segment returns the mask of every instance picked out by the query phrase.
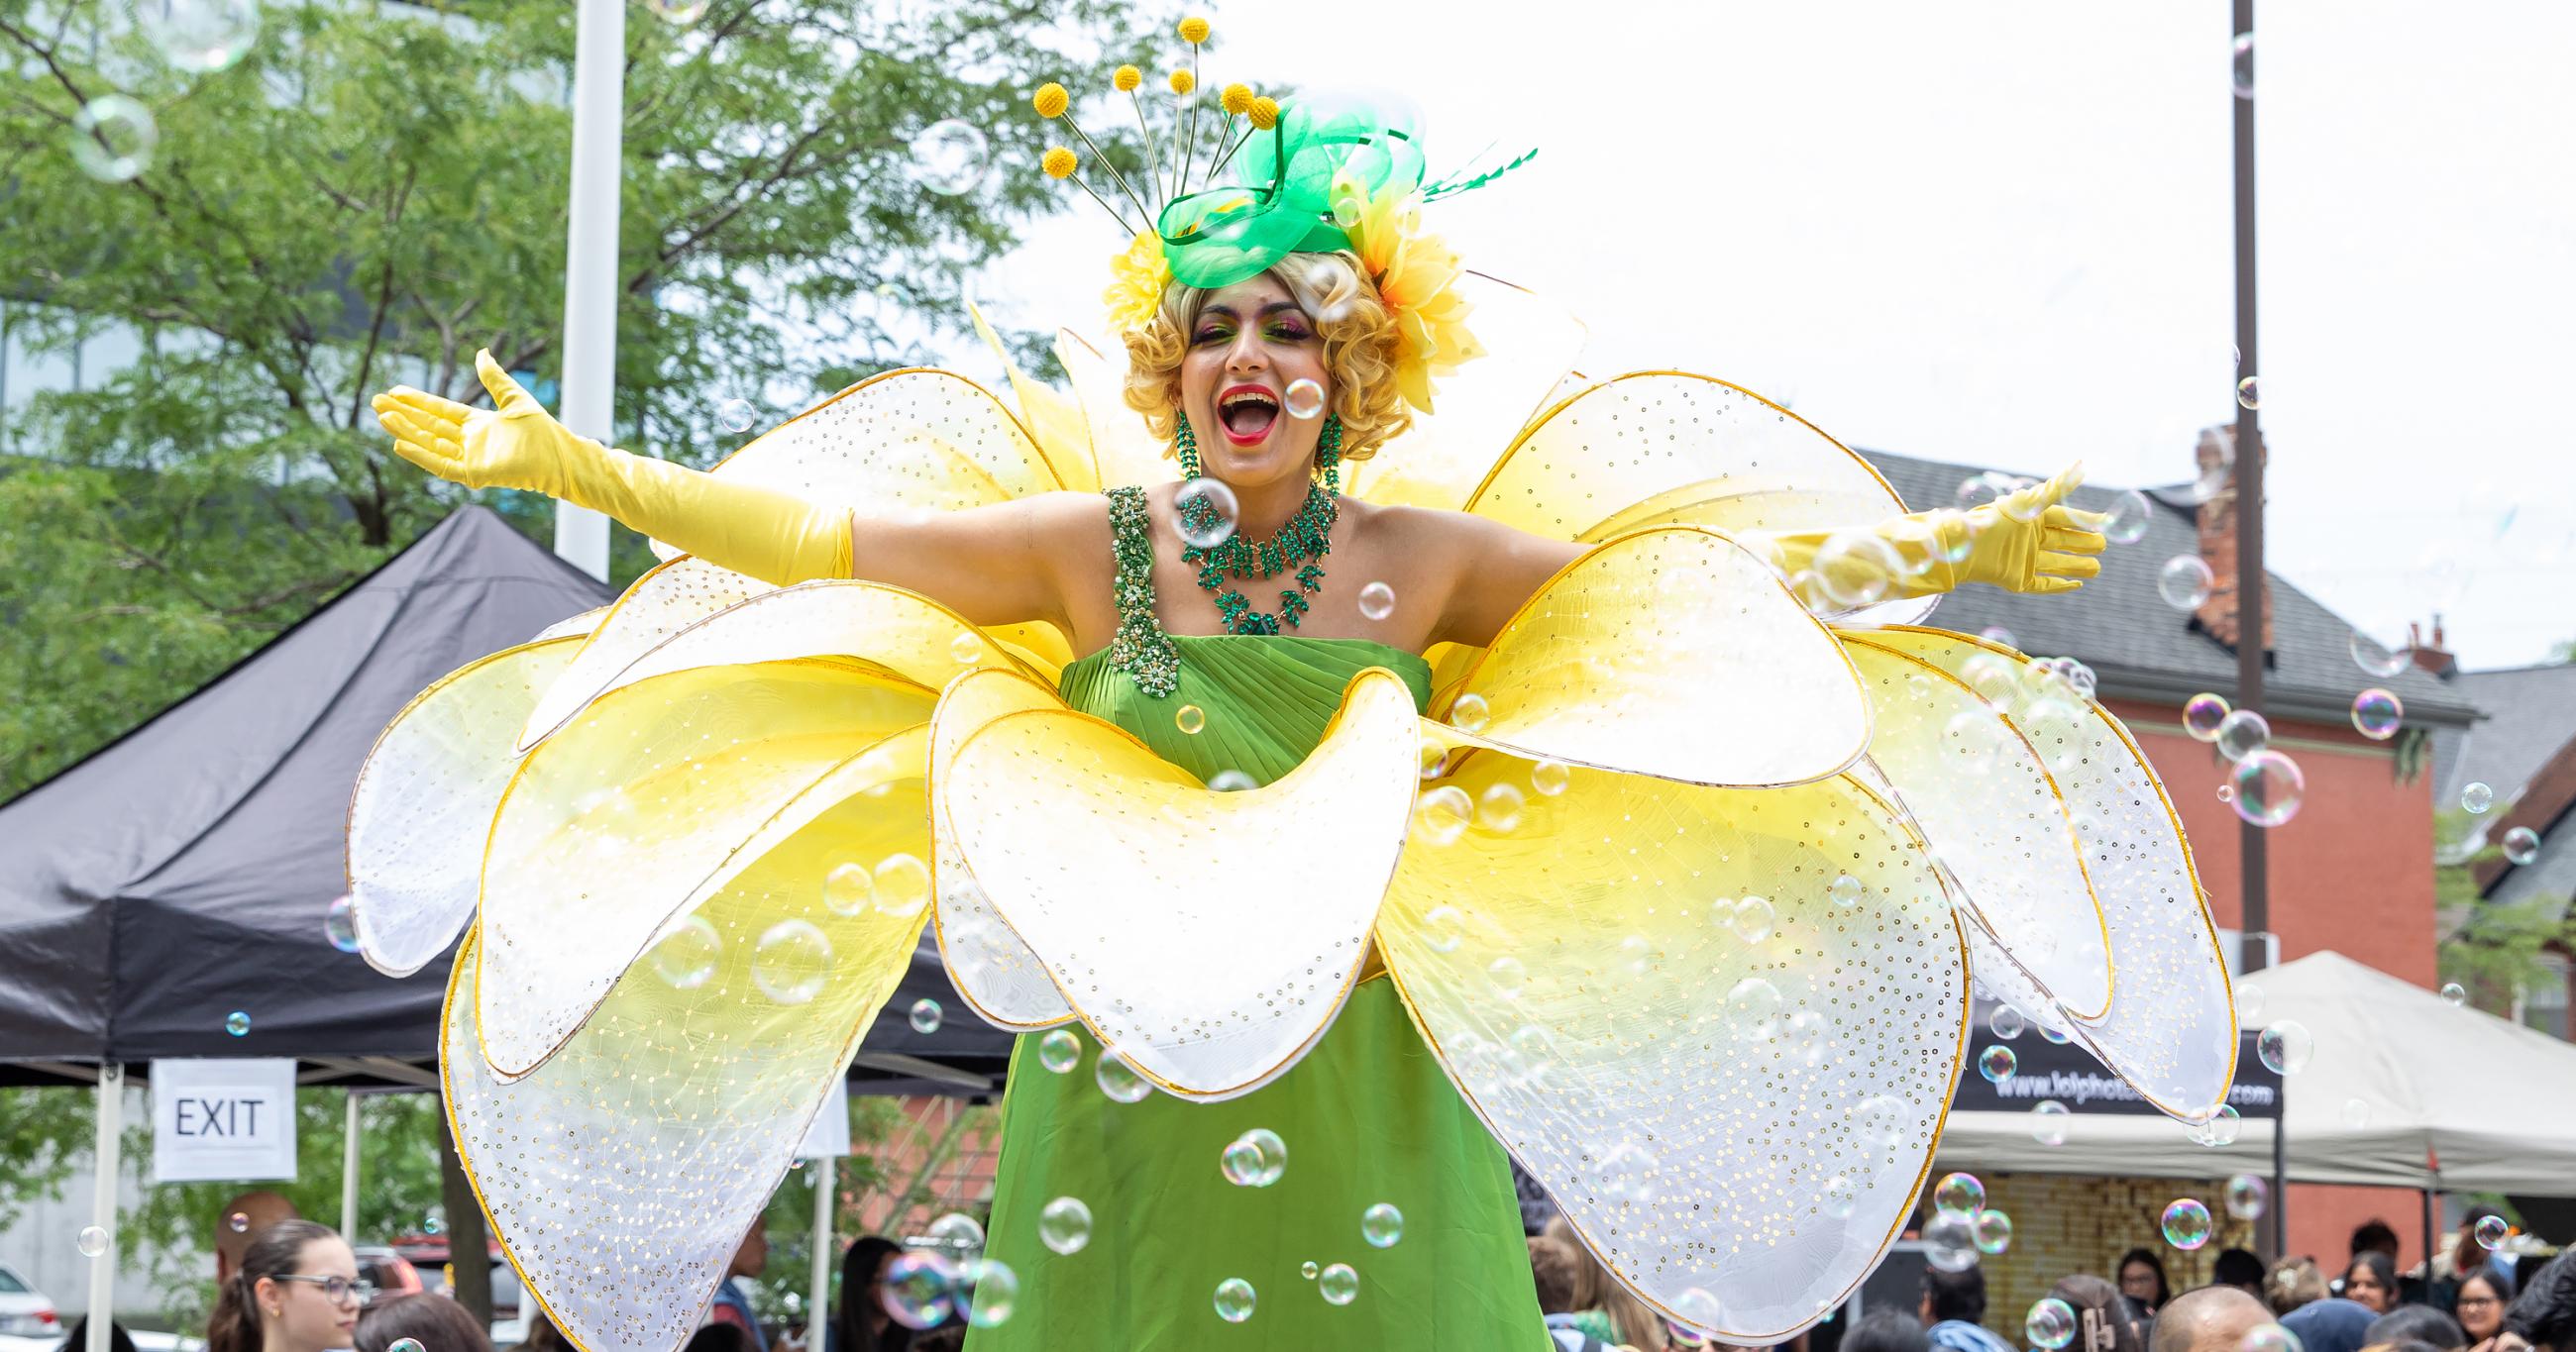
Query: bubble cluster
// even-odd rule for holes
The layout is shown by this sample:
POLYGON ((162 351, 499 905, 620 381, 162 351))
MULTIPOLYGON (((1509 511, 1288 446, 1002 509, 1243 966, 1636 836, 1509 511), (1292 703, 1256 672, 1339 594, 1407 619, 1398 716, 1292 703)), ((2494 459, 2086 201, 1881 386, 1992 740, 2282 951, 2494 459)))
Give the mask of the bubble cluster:
POLYGON ((1287 1152, 1283 1141, 1276 1133, 1265 1128, 1254 1128, 1242 1133, 1221 1152, 1220 1169, 1223 1176, 1236 1186, 1267 1187, 1274 1185, 1283 1177, 1287 1161, 1287 1152))
POLYGON ((2162 1234, 2170 1245, 2186 1251, 2197 1250, 2209 1241, 2213 1228, 2212 1218, 2205 1205, 2195 1199, 2185 1198, 2170 1203, 2164 1210, 2161 1217, 2162 1234))

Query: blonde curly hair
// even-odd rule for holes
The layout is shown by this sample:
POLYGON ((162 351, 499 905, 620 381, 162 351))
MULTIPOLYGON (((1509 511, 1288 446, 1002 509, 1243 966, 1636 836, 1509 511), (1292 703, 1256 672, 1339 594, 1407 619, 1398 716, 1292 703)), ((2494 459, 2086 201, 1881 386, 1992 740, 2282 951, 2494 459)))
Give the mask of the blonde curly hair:
MULTIPOLYGON (((1324 362, 1330 382, 1330 406, 1343 425, 1342 459, 1360 462, 1411 427, 1412 415, 1394 379, 1394 359, 1400 339, 1396 316, 1365 277, 1356 254, 1346 250, 1327 253, 1293 252, 1262 274, 1281 283, 1324 341, 1324 362)), ((1124 401, 1144 417, 1155 438, 1175 444, 1183 417, 1180 405, 1180 372, 1192 328, 1210 292, 1175 282, 1167 285, 1158 311, 1150 322, 1123 334, 1130 358, 1124 401)))

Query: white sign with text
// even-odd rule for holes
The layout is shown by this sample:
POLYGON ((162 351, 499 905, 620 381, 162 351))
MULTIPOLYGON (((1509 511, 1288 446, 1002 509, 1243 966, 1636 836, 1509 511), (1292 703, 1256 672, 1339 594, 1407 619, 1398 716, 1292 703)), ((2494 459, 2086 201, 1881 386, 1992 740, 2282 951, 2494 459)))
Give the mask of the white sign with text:
POLYGON ((155 1060, 150 1070, 154 1125, 154 1183, 213 1181, 291 1180, 296 1177, 295 1061, 291 1059, 155 1060))

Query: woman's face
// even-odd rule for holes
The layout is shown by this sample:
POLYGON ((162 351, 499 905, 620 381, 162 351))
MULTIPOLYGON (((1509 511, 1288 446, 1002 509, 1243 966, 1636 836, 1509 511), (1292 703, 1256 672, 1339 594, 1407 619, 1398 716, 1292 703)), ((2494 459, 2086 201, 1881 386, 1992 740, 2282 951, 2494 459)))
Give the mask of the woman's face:
POLYGON ((2469 1339, 2472 1346, 2496 1335, 2501 1329, 2506 1305, 2495 1286, 2482 1276, 2472 1275, 2461 1282, 2455 1302, 2455 1315, 2469 1339))
POLYGON ((2123 1295, 2142 1304, 2152 1305, 2157 1295, 2157 1281, 2154 1269, 2145 1263, 2133 1261, 2123 1266, 2120 1273, 2119 1286, 2123 1295))
POLYGON ((2343 1296, 2379 1313, 2385 1313, 2392 1308, 2394 1293, 2381 1284, 2373 1269, 2368 1264, 2356 1263, 2347 1271, 2343 1296))
MULTIPOLYGON (((269 1352, 313 1352, 351 1347, 361 1299, 354 1289, 335 1301, 321 1282, 261 1280, 257 1294, 261 1304, 269 1352)), ((292 1272, 298 1276, 339 1278, 355 1287, 359 1272, 351 1248, 337 1237, 311 1239, 302 1247, 292 1272)))
POLYGON ((1314 382, 1329 400, 1332 392, 1324 360, 1324 346, 1313 321, 1298 308, 1286 287, 1272 275, 1264 274, 1208 294, 1191 326, 1181 368, 1181 409, 1194 432, 1205 472, 1240 488, 1306 476, 1321 430, 1321 416, 1295 417, 1288 412, 1288 388, 1300 379, 1314 382))

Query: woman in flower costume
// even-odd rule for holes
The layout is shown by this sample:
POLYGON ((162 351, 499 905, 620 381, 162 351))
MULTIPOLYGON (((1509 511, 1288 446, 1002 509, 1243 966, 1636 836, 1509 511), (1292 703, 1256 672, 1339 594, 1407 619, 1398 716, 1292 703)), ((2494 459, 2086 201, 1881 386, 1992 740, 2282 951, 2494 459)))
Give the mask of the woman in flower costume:
MULTIPOLYGON (((987 1254, 1017 1274, 1007 1322, 988 1276, 971 1347, 1544 1347, 1505 1152, 1539 1178, 1604 1266, 1677 1325, 1756 1345, 1805 1328, 1857 1285, 1910 1215, 1967 1042, 1968 977, 2092 1050, 2168 1113, 2201 1122, 2222 1102, 2236 1044, 2226 980, 2178 824, 2125 730, 2047 665, 1916 621, 1954 585, 2073 591, 2102 545, 2065 475, 1974 511, 1911 514, 1867 464, 1803 421, 1729 384, 1681 373, 1570 377, 1581 328, 1537 297, 1472 273, 1419 224, 1422 206, 1482 179, 1428 180, 1412 126, 1380 109, 1308 99, 1280 108, 1235 87, 1207 140, 1174 126, 1167 170, 1095 184, 1068 146, 1045 167, 1146 220, 1109 293, 1127 369, 1065 334, 1066 392, 1010 372, 1018 413, 955 374, 907 369, 861 382, 700 474, 574 436, 483 358, 491 412, 398 388, 375 404, 405 458, 466 485, 530 488, 611 513, 664 544, 667 558, 610 607, 445 677, 390 726, 357 786, 349 845, 363 951, 388 972, 415 971, 464 931, 447 1004, 443 1077, 461 1157, 526 1284, 585 1349, 675 1347, 929 925, 974 1012, 1018 1032, 987 1254)), ((1070 122, 1070 97, 1050 85, 1037 111, 1070 122)))

